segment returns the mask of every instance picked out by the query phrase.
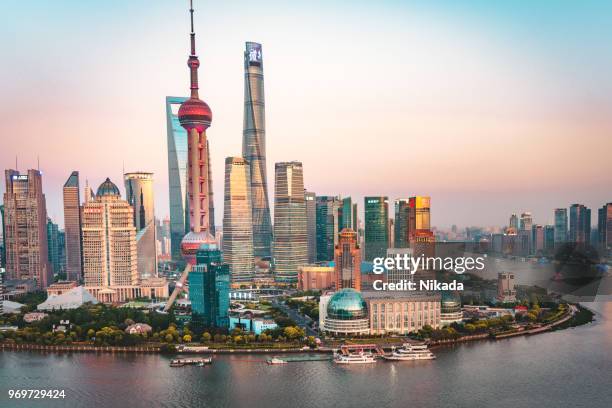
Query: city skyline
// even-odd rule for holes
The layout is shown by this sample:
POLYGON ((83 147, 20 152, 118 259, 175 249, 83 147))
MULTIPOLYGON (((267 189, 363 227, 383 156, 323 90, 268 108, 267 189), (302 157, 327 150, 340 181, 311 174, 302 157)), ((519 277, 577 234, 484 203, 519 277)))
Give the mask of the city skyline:
MULTIPOLYGON (((334 26, 330 17, 316 16, 313 9, 285 8, 275 17, 266 16, 269 4, 242 17, 219 5, 211 5, 211 14, 196 17, 204 44, 202 84, 203 97, 215 107, 216 120, 209 132, 214 141, 211 161, 213 178, 223 174, 224 157, 240 154, 243 92, 243 42, 260 41, 266 49, 266 70, 268 175, 276 162, 298 160, 304 164, 305 188, 320 195, 350 196, 360 203, 365 195, 384 195, 393 199, 420 194, 432 196, 432 226, 504 225, 509 213, 530 211, 538 224, 553 224, 553 209, 579 202, 594 210, 610 200, 604 187, 611 185, 605 154, 612 125, 604 115, 610 104, 610 80, 602 75, 612 64, 608 54, 598 52, 609 14, 595 2, 582 5, 571 21, 576 36, 564 41, 565 60, 549 42, 557 40, 566 17, 576 11, 569 5, 544 4, 514 8, 512 13, 502 16, 503 6, 465 5, 455 16, 423 3, 410 8, 387 2, 372 15, 372 32, 383 21, 390 26, 369 40, 356 32, 358 18, 370 9, 361 3, 347 10, 347 20, 334 26), (305 29, 289 29, 285 39, 273 34, 274 28, 287 28, 297 10, 313 20, 322 31, 339 29, 337 38, 327 42, 307 41, 305 29), (337 150, 349 142, 353 157, 374 155, 364 166, 346 171, 346 159, 337 160, 337 150), (246 24, 226 37, 211 36, 230 17, 246 24), (368 73, 369 81, 361 81, 357 91, 351 88, 356 76, 347 69, 356 63, 368 73), (452 57, 458 68, 447 72, 438 66, 452 57), (303 81, 291 80, 295 70, 313 72, 303 81), (317 115, 317 124, 302 127, 304 114, 317 115), (378 152, 372 150, 365 138, 375 133, 378 152), (575 152, 575 139, 590 147, 582 154, 575 152), (270 24, 268 29, 247 22, 259 17, 270 24), (403 173, 401 165, 408 156, 414 170, 403 173), (410 30, 399 29, 402 17, 414 23, 410 30), (429 151, 409 149, 414 145, 439 148, 429 151), (548 20, 544 28, 535 22, 545 14, 548 20), (350 143, 355 134, 367 143, 350 143), (408 78, 398 76, 403 69, 408 69, 408 78), (354 37, 356 46, 342 41, 354 37), (368 110, 367 122, 358 119, 368 110), (403 43, 406 52, 394 52, 403 43), (325 169, 317 164, 326 158, 325 169), (579 64, 586 57, 591 63, 579 64)), ((7 7, 7 16, 14 16, 3 29, 24 34, 7 46, 7 63, 1 82, 9 100, 0 106, 7 119, 0 126, 4 141, 0 161, 9 169, 19 156, 19 169, 34 168, 39 155, 49 216, 62 226, 62 185, 73 168, 94 186, 107 176, 119 180, 124 168, 155 173, 157 218, 168 217, 168 199, 164 97, 185 94, 184 47, 177 46, 185 37, 185 10, 156 2, 113 5, 106 14, 95 5, 47 9, 34 2, 27 8, 7 7), (25 12, 35 18, 41 11, 51 15, 33 29, 12 25, 25 12), (24 103, 39 111, 39 121, 26 120, 24 103), (143 70, 143 63, 163 57, 163 68, 143 70), (88 70, 76 70, 72 54, 76 51, 88 70), (119 46, 109 50, 107 36, 120 36, 119 46), (62 19, 74 19, 73 31, 62 28, 62 19), (80 24, 79 16, 90 16, 90 25, 80 24), (96 94, 96 98, 83 98, 83 91, 96 94), (146 28, 160 22, 158 33, 146 28), (100 152, 96 155, 82 154, 82 150, 100 152), (83 51, 94 45, 95 55, 83 51), (46 47, 50 41, 64 46, 46 47), (41 79, 19 80, 25 75, 41 79), (107 17, 117 20, 106 26, 107 17), (132 118, 147 118, 145 124, 132 118), (84 71, 92 80, 85 83, 84 71)), ((218 181, 214 186, 216 208, 222 205, 223 187, 218 181)), ((324 7, 332 17, 341 11, 339 6, 324 7)), ((220 210, 214 224, 222 225, 220 210)))

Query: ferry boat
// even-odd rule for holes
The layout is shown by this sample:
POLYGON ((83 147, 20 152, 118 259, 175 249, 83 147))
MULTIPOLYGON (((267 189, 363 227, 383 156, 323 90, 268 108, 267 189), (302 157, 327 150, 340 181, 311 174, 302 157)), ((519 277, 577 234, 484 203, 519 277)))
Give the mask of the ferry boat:
POLYGON ((343 354, 337 353, 334 358, 334 362, 337 364, 367 364, 376 363, 376 360, 373 354, 369 353, 360 352, 358 353, 353 353, 343 354))
POLYGON ((175 359, 171 360, 170 365, 170 367, 181 367, 187 365, 191 365, 202 366, 210 364, 212 364, 212 358, 207 358, 185 359, 175 359))
POLYGON ((266 361, 268 365, 280 365, 287 364, 287 361, 284 360, 276 357, 269 359, 266 361))
POLYGON ((394 361, 401 361, 424 360, 431 360, 436 358, 434 354, 429 350, 427 344, 422 344, 416 345, 408 343, 404 343, 402 347, 397 349, 393 348, 391 355, 385 355, 384 358, 385 360, 394 361))

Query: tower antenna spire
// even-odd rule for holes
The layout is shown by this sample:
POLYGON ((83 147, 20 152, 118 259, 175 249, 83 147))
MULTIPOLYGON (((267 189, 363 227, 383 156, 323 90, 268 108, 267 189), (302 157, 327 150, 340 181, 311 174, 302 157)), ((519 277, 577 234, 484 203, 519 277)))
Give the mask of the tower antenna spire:
POLYGON ((191 25, 190 38, 190 55, 188 61, 188 65, 190 69, 190 80, 191 98, 199 99, 198 91, 199 87, 198 82, 198 75, 197 71, 200 64, 198 58, 196 54, 195 41, 194 21, 193 17, 194 13, 193 4, 193 0, 190 0, 190 21, 191 25))

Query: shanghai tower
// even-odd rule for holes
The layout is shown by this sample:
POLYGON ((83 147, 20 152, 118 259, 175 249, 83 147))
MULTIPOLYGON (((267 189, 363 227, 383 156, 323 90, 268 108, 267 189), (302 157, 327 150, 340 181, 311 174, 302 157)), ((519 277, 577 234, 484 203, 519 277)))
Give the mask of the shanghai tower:
POLYGON ((263 71, 262 49, 261 44, 247 41, 244 56, 245 82, 245 97, 243 131, 243 146, 242 150, 243 156, 250 164, 250 179, 252 199, 253 248, 255 258, 271 257, 272 230, 268 195, 266 170, 265 135, 265 105, 263 71))

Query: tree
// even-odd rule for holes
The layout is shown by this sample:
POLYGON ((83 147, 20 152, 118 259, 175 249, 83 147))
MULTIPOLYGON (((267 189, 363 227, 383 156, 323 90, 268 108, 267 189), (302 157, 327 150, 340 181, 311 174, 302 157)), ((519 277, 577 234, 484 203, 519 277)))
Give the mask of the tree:
POLYGON ((185 334, 183 337, 183 342, 188 343, 190 343, 192 340, 192 336, 189 334, 185 334))
POLYGON ((207 332, 204 332, 202 335, 202 342, 208 343, 211 339, 211 334, 207 332))
POLYGON ((167 334, 166 334, 165 338, 164 338, 167 343, 172 343, 174 339, 173 335, 169 333, 167 334))

